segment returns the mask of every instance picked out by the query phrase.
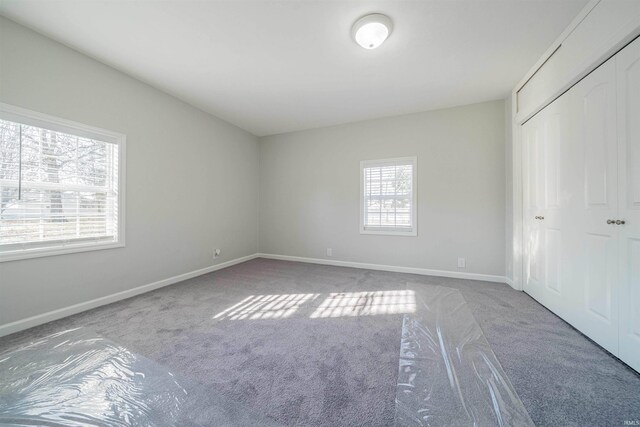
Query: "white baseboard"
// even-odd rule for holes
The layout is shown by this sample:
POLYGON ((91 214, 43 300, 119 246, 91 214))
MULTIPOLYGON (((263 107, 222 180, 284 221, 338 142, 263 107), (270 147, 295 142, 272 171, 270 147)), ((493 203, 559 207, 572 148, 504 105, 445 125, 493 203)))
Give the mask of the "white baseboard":
POLYGON ((510 277, 505 276, 505 283, 506 283, 510 286, 515 289, 515 285, 513 279, 509 278, 510 277))
POLYGON ((363 269, 387 271, 431 276, 444 277, 505 283, 507 279, 503 276, 474 273, 429 269, 410 267, 394 266, 375 264, 335 260, 311 258, 283 255, 258 253, 256 257, 263 258, 290 261, 318 264, 356 268, 363 269))
POLYGON ((0 337, 52 321, 98 307, 125 299, 198 276, 229 267, 256 258, 257 254, 247 256, 235 259, 219 264, 189 272, 120 292, 63 308, 9 323, 4 325, 0 325, 0 337))

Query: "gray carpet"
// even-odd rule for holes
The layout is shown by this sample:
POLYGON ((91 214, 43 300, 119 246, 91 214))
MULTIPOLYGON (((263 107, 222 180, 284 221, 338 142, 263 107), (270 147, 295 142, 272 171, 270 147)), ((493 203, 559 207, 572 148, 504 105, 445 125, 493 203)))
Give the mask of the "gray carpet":
POLYGON ((258 259, 252 261, 0 339, 0 351, 62 329, 84 326, 224 395, 287 425, 389 425, 393 423, 402 313, 392 309, 386 314, 359 312, 361 304, 326 306, 331 294, 398 290, 423 284, 459 288, 534 422, 538 425, 623 425, 625 421, 640 420, 640 376, 523 293, 501 284, 258 259))

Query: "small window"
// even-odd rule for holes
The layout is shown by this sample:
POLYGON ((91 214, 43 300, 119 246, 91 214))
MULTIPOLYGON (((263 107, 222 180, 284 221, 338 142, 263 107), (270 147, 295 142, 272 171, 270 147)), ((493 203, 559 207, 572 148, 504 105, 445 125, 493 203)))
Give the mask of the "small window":
POLYGON ((415 157, 393 159, 361 161, 361 223, 360 232, 364 234, 379 234, 417 236, 416 211, 416 167, 417 161, 415 157))
POLYGON ((0 103, 0 261, 124 246, 123 223, 123 168, 125 139, 122 135, 59 119, 0 103))

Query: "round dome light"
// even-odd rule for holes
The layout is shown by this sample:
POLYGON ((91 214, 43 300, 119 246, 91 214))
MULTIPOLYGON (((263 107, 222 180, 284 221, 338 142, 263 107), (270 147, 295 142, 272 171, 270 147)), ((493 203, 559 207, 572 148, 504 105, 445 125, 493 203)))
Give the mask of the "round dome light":
POLYGON ((379 14, 369 14, 358 19, 354 24, 352 28, 352 36, 356 43, 366 49, 374 49, 378 47, 387 39, 391 32, 393 26, 390 18, 385 15, 379 14))

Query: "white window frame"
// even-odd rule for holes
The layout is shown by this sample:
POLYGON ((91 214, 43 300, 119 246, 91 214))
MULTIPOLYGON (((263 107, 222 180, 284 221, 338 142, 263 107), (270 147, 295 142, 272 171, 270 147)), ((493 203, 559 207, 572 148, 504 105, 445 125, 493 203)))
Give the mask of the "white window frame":
POLYGON ((45 114, 0 102, 0 119, 43 128, 115 144, 118 146, 118 225, 116 240, 107 242, 96 239, 47 242, 25 243, 23 247, 19 249, 0 250, 0 262, 91 251, 125 247, 125 208, 126 135, 45 114))
POLYGON ((360 162, 360 234, 377 235, 400 236, 415 237, 418 235, 417 212, 417 156, 405 157, 371 160, 365 160, 360 162), (364 168, 379 166, 391 163, 399 163, 412 164, 412 226, 411 230, 407 231, 388 229, 382 229, 378 230, 365 228, 365 181, 364 168))

